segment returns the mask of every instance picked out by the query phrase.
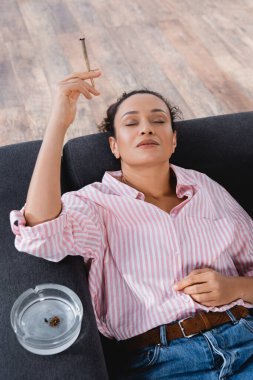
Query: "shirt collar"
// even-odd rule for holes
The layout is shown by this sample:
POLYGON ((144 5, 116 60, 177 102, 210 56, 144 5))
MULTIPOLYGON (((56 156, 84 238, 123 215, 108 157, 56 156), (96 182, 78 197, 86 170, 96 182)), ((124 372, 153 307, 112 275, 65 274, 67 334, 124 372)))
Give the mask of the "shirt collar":
POLYGON ((199 187, 198 186, 195 181, 193 177, 189 171, 189 169, 182 168, 173 164, 170 164, 170 169, 172 169, 171 174, 172 172, 174 176, 176 176, 177 183, 176 190, 177 196, 181 198, 185 195, 192 197, 197 191, 199 187))
POLYGON ((144 199, 145 197, 143 193, 126 184, 121 182, 120 180, 122 176, 122 170, 117 170, 119 171, 106 171, 102 179, 102 183, 106 185, 112 189, 116 194, 120 195, 134 197, 132 198, 144 199))
MULTIPOLYGON (((102 183, 109 186, 116 194, 121 195, 133 197, 133 198, 144 199, 145 195, 141 192, 124 183, 121 182, 120 179, 122 176, 122 169, 117 171, 106 171, 102 179, 102 183)), ((193 196, 197 190, 197 185, 191 180, 191 176, 187 173, 187 169, 182 168, 173 164, 169 164, 171 171, 171 175, 175 176, 177 181, 176 190, 177 196, 181 198, 185 195, 193 196)))

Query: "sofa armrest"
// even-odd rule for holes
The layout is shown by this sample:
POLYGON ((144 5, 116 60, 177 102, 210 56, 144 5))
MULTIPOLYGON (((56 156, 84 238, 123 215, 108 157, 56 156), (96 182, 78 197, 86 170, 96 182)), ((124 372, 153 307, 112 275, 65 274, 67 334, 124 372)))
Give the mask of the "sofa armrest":
POLYGON ((42 379, 73 379, 77 380, 90 379, 107 379, 108 375, 101 342, 99 335, 91 302, 87 279, 88 270, 81 257, 68 257, 58 263, 50 262, 16 250, 14 246, 14 236, 10 228, 9 214, 12 209, 17 209, 24 204, 31 177, 41 142, 37 141, 12 145, 0 148, 0 174, 1 178, 0 185, 0 205, 1 209, 0 220, 1 247, 0 252, 1 274, 0 278, 1 300, 0 316, 1 320, 0 335, 0 378, 8 380, 29 379, 37 380, 42 379), (34 354, 24 349, 19 343, 12 329, 10 321, 10 314, 13 303, 23 291, 43 283, 56 283, 67 286, 75 292, 81 300, 83 305, 83 320, 80 334, 74 344, 66 350, 55 355, 43 356, 34 354))

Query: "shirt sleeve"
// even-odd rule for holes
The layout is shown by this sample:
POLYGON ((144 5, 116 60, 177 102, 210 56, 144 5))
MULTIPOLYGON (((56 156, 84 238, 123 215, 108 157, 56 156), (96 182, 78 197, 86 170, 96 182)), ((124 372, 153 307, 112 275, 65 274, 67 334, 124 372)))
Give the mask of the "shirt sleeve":
POLYGON ((90 258, 95 259, 98 255, 101 249, 101 225, 98 214, 94 205, 88 200, 80 196, 77 191, 62 194, 62 209, 60 215, 56 218, 36 225, 32 227, 26 226, 26 222, 24 214, 26 204, 19 210, 12 210, 10 213, 10 222, 12 230, 15 236, 15 240, 14 245, 18 251, 25 252, 54 262, 58 262, 68 255, 82 255, 86 263, 90 258))
POLYGON ((253 220, 248 214, 232 196, 224 188, 224 193, 225 201, 229 211, 230 216, 233 220, 234 226, 234 237, 233 244, 230 249, 233 260, 240 276, 253 276, 253 220))

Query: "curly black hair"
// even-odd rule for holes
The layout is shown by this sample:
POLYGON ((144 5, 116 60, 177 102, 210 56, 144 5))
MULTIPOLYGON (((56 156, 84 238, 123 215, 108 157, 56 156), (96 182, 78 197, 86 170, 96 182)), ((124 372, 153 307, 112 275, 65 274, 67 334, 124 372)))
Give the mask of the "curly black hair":
POLYGON ((175 130, 175 120, 182 119, 182 111, 176 106, 172 106, 168 100, 159 93, 148 89, 149 88, 144 88, 139 90, 134 90, 130 92, 124 92, 117 100, 117 101, 109 106, 106 112, 106 116, 101 123, 97 125, 98 131, 101 132, 108 132, 110 136, 115 137, 115 132, 114 119, 117 111, 120 105, 124 100, 133 95, 138 94, 145 93, 154 95, 160 98, 167 106, 170 113, 172 129, 175 130))

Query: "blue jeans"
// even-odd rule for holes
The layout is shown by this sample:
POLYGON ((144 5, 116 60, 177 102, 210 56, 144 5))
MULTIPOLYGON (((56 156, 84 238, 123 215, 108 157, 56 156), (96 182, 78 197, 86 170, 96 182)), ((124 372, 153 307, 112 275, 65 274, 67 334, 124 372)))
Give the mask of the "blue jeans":
POLYGON ((165 325, 160 326, 160 337, 161 343, 153 346, 147 346, 130 354, 123 355, 119 373, 116 378, 118 380, 163 380, 215 380, 220 379, 243 380, 253 380, 253 316, 248 316, 237 321, 234 318, 232 314, 228 311, 232 323, 227 323, 189 338, 181 338, 170 341, 166 340, 165 325))

